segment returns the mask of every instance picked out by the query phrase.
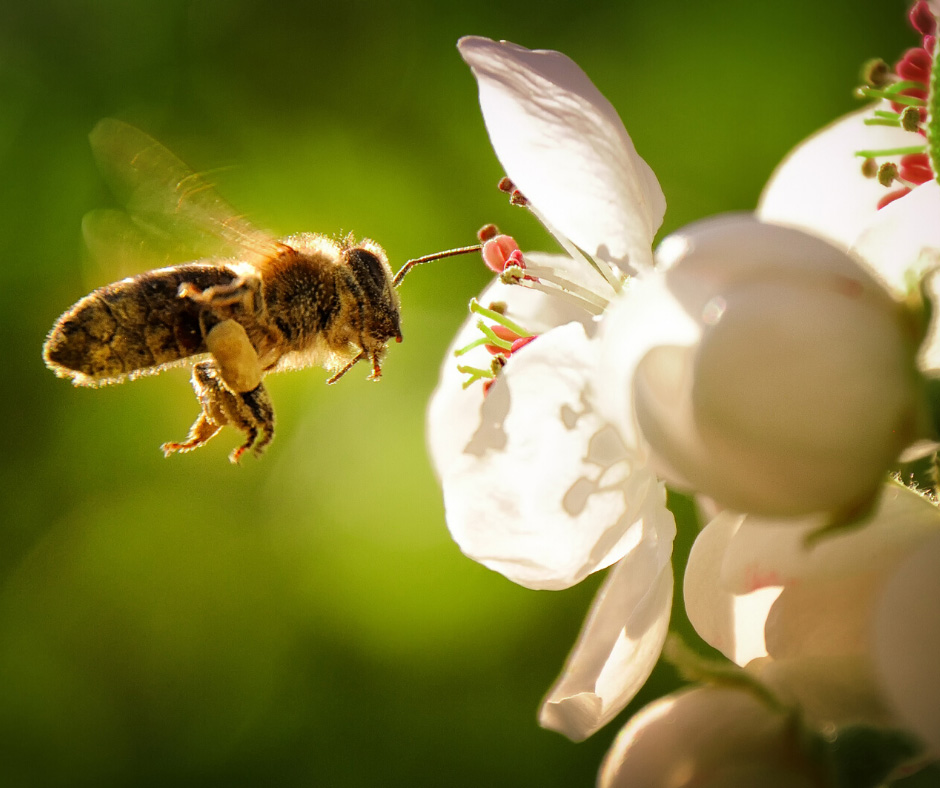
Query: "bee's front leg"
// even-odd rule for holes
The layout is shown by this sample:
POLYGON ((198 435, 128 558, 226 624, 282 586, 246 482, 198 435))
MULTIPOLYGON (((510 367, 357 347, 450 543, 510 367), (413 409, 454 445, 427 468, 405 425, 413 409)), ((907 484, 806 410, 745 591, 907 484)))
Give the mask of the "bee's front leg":
POLYGON ((224 426, 232 426, 247 434, 246 442, 228 455, 231 461, 236 464, 247 450, 251 449, 259 456, 274 437, 274 413, 267 391, 261 383, 251 391, 235 392, 225 385, 219 368, 214 361, 204 361, 193 367, 192 383, 203 410, 191 428, 186 440, 180 443, 165 443, 162 448, 166 456, 174 452, 186 452, 202 446, 224 426))

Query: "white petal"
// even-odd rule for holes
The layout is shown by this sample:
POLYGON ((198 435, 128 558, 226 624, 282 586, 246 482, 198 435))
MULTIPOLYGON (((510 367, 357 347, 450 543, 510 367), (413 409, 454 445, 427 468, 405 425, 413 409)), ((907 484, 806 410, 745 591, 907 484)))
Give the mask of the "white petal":
POLYGON ((792 583, 784 587, 769 613, 765 626, 765 639, 769 656, 777 660, 801 657, 819 658, 859 654, 867 650, 867 637, 873 600, 878 581, 877 573, 863 566, 853 575, 800 583, 792 583))
MULTIPOLYGON (((481 424, 481 412, 484 402, 481 383, 477 383, 464 390, 462 384, 467 377, 457 370, 458 364, 487 368, 493 357, 483 348, 478 348, 459 358, 454 358, 454 351, 465 346, 481 335, 476 326, 480 316, 471 314, 460 329, 446 352, 439 381, 429 404, 426 433, 432 464, 440 478, 478 432, 481 424)), ((539 333, 572 321, 588 321, 587 315, 564 300, 550 297, 539 291, 501 283, 497 278, 477 298, 484 307, 495 301, 507 303, 507 316, 532 332, 539 333)), ((525 258, 535 264, 559 270, 566 277, 580 284, 584 271, 566 256, 527 253, 525 258)))
POLYGON ((784 703, 798 708, 814 723, 821 726, 856 724, 890 725, 894 723, 874 674, 868 654, 821 657, 811 657, 776 660, 768 658, 755 660, 747 666, 748 672, 755 674, 784 703))
MULTIPOLYGON (((940 192, 940 185, 934 180, 917 187, 907 195, 893 202, 878 212, 856 242, 854 250, 880 274, 897 295, 902 297, 916 288, 925 272, 936 271, 940 264, 940 192)), ((923 370, 940 370, 940 330, 935 317, 920 353, 919 363, 923 370)), ((935 274, 927 282, 935 304, 940 300, 940 282, 935 274)))
POLYGON ((774 521, 749 516, 728 546, 724 567, 723 583, 728 590, 738 593, 747 593, 760 587, 822 581, 851 576, 861 571, 883 572, 891 568, 916 545, 940 530, 940 511, 932 502, 900 484, 886 484, 873 518, 854 527, 819 540, 807 547, 806 536, 823 523, 818 519, 774 521))
POLYGON ((850 246, 877 210, 877 202, 890 191, 873 179, 865 178, 861 173, 862 158, 855 156, 856 151, 868 149, 887 149, 915 145, 920 139, 915 135, 895 127, 863 125, 863 119, 872 116, 872 106, 839 119, 803 142, 788 155, 773 174, 760 199, 757 214, 763 220, 799 228, 823 237, 845 248, 850 246))
POLYGON ((693 344, 698 341, 700 330, 667 288, 664 277, 659 271, 648 271, 630 279, 619 297, 612 301, 602 320, 598 335, 601 345, 601 356, 596 379, 592 383, 592 401, 603 416, 616 425, 625 442, 639 450, 646 446, 635 422, 633 382, 637 366, 649 350, 659 344, 693 344))
POLYGON ((508 176, 555 229, 594 257, 636 269, 651 262, 651 244, 665 211, 665 200, 654 173, 638 154, 615 109, 572 60, 555 51, 531 50, 506 42, 495 42, 484 38, 466 37, 457 44, 463 58, 471 67, 479 85, 482 112, 493 147, 508 176))
POLYGON ((867 261, 899 296, 905 296, 919 280, 925 271, 940 266, 940 223, 937 219, 940 214, 940 185, 934 180, 917 187, 905 196, 889 204, 873 215, 852 247, 867 261))
POLYGON ((742 665, 767 654, 764 639, 764 625, 769 611, 780 592, 779 588, 762 588, 748 594, 735 594, 724 585, 723 566, 726 552, 741 524, 743 516, 723 511, 713 519, 696 538, 688 559, 683 587, 687 615, 697 633, 707 642, 737 664, 742 665))
MULTIPOLYGON (((618 714, 642 687, 658 660, 668 628, 671 607, 673 580, 668 555, 664 563, 656 545, 645 542, 616 564, 596 597, 582 632, 561 676, 543 703, 539 716, 540 724, 578 741, 588 737, 618 714)), ((662 506, 662 528, 671 529, 671 516, 662 506)))
POLYGON ((940 648, 940 617, 936 611, 940 602, 940 536, 931 539, 902 564, 886 585, 879 603, 875 623, 875 660, 885 692, 902 721, 926 743, 932 756, 940 757, 940 648))
POLYGON ((596 362, 595 349, 580 324, 572 323, 545 333, 514 355, 485 399, 481 424, 463 450, 445 470, 442 481, 448 525, 457 544, 470 557, 530 588, 564 588, 619 559, 642 539, 641 518, 647 496, 656 492, 655 478, 628 453, 613 428, 600 419, 587 402, 586 383, 596 362))

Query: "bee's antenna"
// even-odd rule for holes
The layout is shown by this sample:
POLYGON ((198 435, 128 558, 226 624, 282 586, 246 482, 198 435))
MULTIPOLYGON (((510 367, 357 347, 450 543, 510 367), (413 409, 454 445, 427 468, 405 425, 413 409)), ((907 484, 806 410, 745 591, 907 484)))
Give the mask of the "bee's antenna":
POLYGON ((395 275, 393 279, 393 286, 398 287, 404 277, 414 266, 443 258, 482 251, 482 244, 479 244, 471 246, 461 247, 431 254, 407 261, 395 275))

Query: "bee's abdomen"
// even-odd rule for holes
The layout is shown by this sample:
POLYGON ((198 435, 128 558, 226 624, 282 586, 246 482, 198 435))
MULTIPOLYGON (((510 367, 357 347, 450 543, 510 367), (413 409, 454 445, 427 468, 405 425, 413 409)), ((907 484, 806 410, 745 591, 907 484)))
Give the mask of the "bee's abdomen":
POLYGON ((100 288, 81 300, 59 318, 46 340, 43 359, 60 376, 71 377, 77 385, 94 385, 118 381, 128 376, 154 371, 206 350, 199 319, 200 307, 189 299, 177 297, 180 284, 190 282, 200 289, 231 282, 235 274, 224 266, 193 264, 153 271, 100 288))

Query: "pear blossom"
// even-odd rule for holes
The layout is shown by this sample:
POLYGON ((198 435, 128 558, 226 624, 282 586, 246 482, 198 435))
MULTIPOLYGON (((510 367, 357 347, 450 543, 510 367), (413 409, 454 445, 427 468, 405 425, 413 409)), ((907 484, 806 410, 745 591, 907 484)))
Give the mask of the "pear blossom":
POLYGON ((863 176, 860 159, 854 152, 867 149, 895 149, 911 145, 913 135, 899 127, 865 125, 865 120, 872 116, 872 108, 866 107, 836 120, 800 144, 784 158, 772 174, 761 195, 756 213, 762 220, 796 228, 816 234, 846 249, 850 248, 878 209, 878 204, 887 191, 877 180, 863 176))
POLYGON ((449 349, 465 363, 446 362, 428 412, 428 446, 443 489, 448 528, 465 554, 530 589, 565 589, 598 570, 612 566, 563 673, 541 706, 540 722, 575 739, 585 738, 617 714, 645 681, 657 660, 667 631, 672 594, 671 552, 676 523, 665 506, 665 481, 743 512, 792 517, 821 511, 841 515, 868 507, 889 467, 908 444, 929 434, 922 381, 913 362, 922 332, 886 287, 844 250, 798 230, 767 224, 750 215, 718 217, 676 233, 651 252, 666 204, 653 172, 639 156, 614 109, 574 62, 560 54, 470 36, 458 46, 477 79, 483 116, 494 148, 512 183, 506 189, 540 219, 567 255, 524 254, 508 242, 491 239, 486 261, 504 272, 471 306, 476 314, 460 331, 449 349))
MULTIPOLYGON (((891 159, 891 151, 925 149, 926 112, 920 107, 920 123, 907 130, 901 125, 869 125, 891 123, 892 110, 900 109, 887 98, 833 122, 797 146, 776 169, 761 196, 756 214, 763 220, 809 231, 861 256, 897 295, 905 296, 927 268, 936 265, 936 255, 927 255, 923 252, 939 248, 940 234, 935 217, 940 207, 940 193, 926 153, 903 154, 896 175, 887 179, 899 181, 902 187, 889 193, 878 179, 863 177, 859 154, 887 152, 883 158, 891 159)), ((936 39, 938 4, 918 0, 908 14, 912 25, 922 37, 922 46, 910 49, 895 65, 890 86, 919 85, 896 91, 896 95, 926 98, 936 39)))
MULTIPOLYGON (((562 54, 471 37, 460 40, 459 49, 477 79, 484 118, 497 155, 527 204, 565 248, 567 255, 524 254, 529 283, 507 284, 497 280, 479 296, 479 304, 493 305, 537 338, 512 353, 492 385, 462 387, 462 376, 452 361, 446 362, 428 413, 429 447, 443 489, 449 529, 464 553, 528 588, 559 589, 575 584, 593 572, 613 565, 561 677, 542 705, 540 723, 578 740, 591 734, 619 712, 644 683, 659 656, 668 627, 673 583, 670 559, 676 523, 665 506, 665 489, 649 466, 645 445, 634 435, 624 435, 598 413, 592 401, 592 380, 597 377, 598 347, 595 336, 606 305, 623 289, 624 273, 650 268, 653 238, 666 208, 662 192, 649 166, 640 158, 614 109, 576 64, 562 54)), ((476 317, 459 331, 447 355, 473 344, 476 317)), ((461 358, 477 368, 486 363, 486 350, 480 345, 461 358)))
MULTIPOLYGON (((906 299, 920 290, 936 303, 940 295, 940 279, 934 273, 940 265, 940 188, 925 154, 903 156, 899 176, 904 186, 885 200, 886 189, 875 180, 863 177, 857 152, 902 150, 924 144, 925 125, 913 132, 891 125, 865 125, 878 121, 877 114, 884 113, 890 102, 882 101, 837 120, 797 146, 776 169, 760 197, 757 213, 761 220, 807 231, 847 250, 873 273, 897 299, 906 299), (905 168, 903 159, 919 157, 920 165, 905 168)), ((915 2, 909 15, 914 28, 923 36, 923 46, 909 50, 895 66, 896 79, 923 83, 925 89, 900 91, 924 96, 935 44, 939 3, 915 2)), ((940 339, 935 319, 921 345, 917 362, 919 369, 932 377, 940 368, 940 339)), ((929 441, 921 445, 934 449, 937 443, 929 441)))
POLYGON ((934 757, 940 756, 940 680, 936 658, 940 640, 936 611, 940 596, 936 570, 940 547, 940 511, 935 503, 899 483, 889 483, 872 518, 864 525, 808 543, 807 538, 821 523, 811 518, 797 524, 723 512, 716 516, 697 537, 687 564, 684 593, 688 618, 704 640, 755 675, 785 703, 801 709, 806 718, 820 726, 861 723, 906 728, 930 745, 934 757))

